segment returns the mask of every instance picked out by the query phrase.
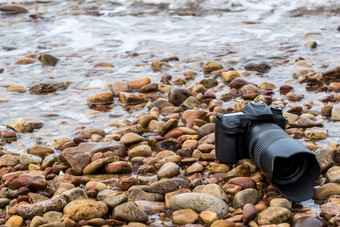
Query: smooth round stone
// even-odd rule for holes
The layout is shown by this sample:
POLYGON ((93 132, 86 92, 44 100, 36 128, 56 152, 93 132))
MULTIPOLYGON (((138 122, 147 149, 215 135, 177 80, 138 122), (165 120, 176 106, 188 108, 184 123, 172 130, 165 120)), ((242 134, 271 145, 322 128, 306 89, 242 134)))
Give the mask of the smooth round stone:
POLYGON ((0 198, 0 208, 4 208, 9 204, 11 200, 7 198, 0 198))
POLYGON ((188 148, 195 149, 198 143, 197 140, 187 140, 182 144, 182 148, 188 148))
POLYGON ((97 194, 97 200, 101 200, 101 201, 103 200, 110 195, 115 193, 116 192, 110 189, 105 189, 101 191, 97 194))
POLYGON ((327 171, 326 176, 329 182, 332 183, 340 183, 340 166, 334 166, 332 167, 327 171))
POLYGON ((208 123, 206 124, 205 124, 199 128, 198 133, 200 137, 203 137, 214 132, 215 132, 215 123, 208 123))
POLYGON ((290 123, 294 123, 297 119, 298 121, 299 116, 295 114, 291 113, 283 113, 283 116, 287 118, 289 124, 290 123))
POLYGON ((162 130, 163 126, 160 122, 156 120, 152 120, 152 122, 151 120, 148 126, 148 129, 151 131, 156 132, 160 132, 162 130))
POLYGON ((115 96, 119 95, 120 92, 131 92, 132 90, 131 86, 127 83, 122 81, 118 81, 114 83, 111 88, 111 89, 115 96))
POLYGON ((11 86, 7 88, 7 91, 11 92, 26 93, 27 91, 27 89, 25 87, 18 85, 14 86, 11 86))
POLYGON ((183 88, 174 88, 169 92, 168 97, 169 102, 177 106, 178 106, 184 102, 188 97, 193 96, 192 92, 190 90, 183 88))
POLYGON ((335 195, 340 194, 340 183, 328 183, 320 187, 315 190, 315 195, 313 196, 317 199, 322 199, 326 198, 331 195, 335 195))
POLYGON ((137 206, 134 203, 130 202, 126 202, 128 203, 124 203, 118 206, 113 209, 113 215, 112 213, 113 218, 124 221, 129 222, 141 222, 143 223, 147 221, 148 219, 148 215, 137 206))
POLYGON ((292 215, 291 211, 286 208, 280 207, 269 207, 267 208, 258 214, 257 221, 259 225, 263 225, 278 224, 286 222, 288 222, 292 219, 292 215))
POLYGON ((61 194, 69 201, 72 201, 82 199, 88 199, 88 197, 82 188, 76 187, 78 188, 73 188, 65 191, 61 194))
POLYGON ((150 115, 145 115, 143 116, 139 119, 137 123, 141 125, 141 126, 145 128, 148 127, 149 123, 153 120, 157 120, 158 119, 154 116, 150 115))
POLYGON ((318 219, 313 217, 302 217, 298 219, 297 219, 292 226, 293 227, 320 227, 324 226, 321 220, 318 219))
POLYGON ((236 226, 235 223, 225 220, 216 220, 215 223, 214 221, 210 227, 234 227, 236 226))
POLYGON ((105 166, 105 171, 108 173, 122 173, 131 171, 132 165, 130 163, 123 161, 119 161, 111 163, 110 163, 105 166))
POLYGON ((5 226, 12 227, 21 227, 23 223, 24 219, 20 216, 14 215, 15 216, 11 216, 5 224, 5 226))
POLYGON ((19 162, 19 156, 11 155, 7 154, 0 156, 0 166, 14 166, 18 164, 19 162))
POLYGON ((281 207, 289 209, 293 208, 292 207, 292 205, 290 201, 284 198, 275 198, 270 201, 270 206, 273 207, 281 207))
POLYGON ((211 211, 204 211, 202 212, 201 212, 199 216, 204 223, 206 224, 210 224, 217 220, 218 218, 217 214, 215 212, 211 211))
POLYGON ((125 144, 131 144, 141 142, 145 140, 145 138, 136 133, 127 133, 121 137, 120 141, 124 143, 125 144))
POLYGON ((29 153, 21 153, 19 157, 20 163, 23 164, 27 165, 32 164, 40 164, 42 162, 42 158, 40 156, 28 154, 29 153))
POLYGON ((108 211, 108 207, 107 206, 104 202, 91 200, 89 199, 83 199, 81 200, 75 200, 71 202, 64 207, 64 215, 70 215, 70 218, 76 221, 85 220, 89 220, 95 218, 100 218, 104 216, 108 211))
POLYGON ((226 202, 221 199, 209 194, 201 193, 181 193, 183 194, 176 195, 171 198, 169 202, 169 205, 170 209, 176 210, 183 209, 191 209, 199 213, 207 210, 215 212, 219 217, 222 217, 228 213, 228 206, 226 202))
POLYGON ((302 118, 307 118, 314 121, 316 120, 316 118, 313 114, 307 113, 305 114, 303 114, 299 117, 302 118))
POLYGON ((222 78, 224 82, 228 83, 235 79, 236 78, 240 77, 240 74, 236 71, 229 71, 227 72, 223 72, 222 74, 222 78))
POLYGON ((43 157, 47 154, 53 154, 54 152, 54 150, 48 147, 40 145, 36 145, 34 146, 33 146, 29 148, 28 147, 27 153, 34 155, 39 155, 37 156, 43 157))
POLYGON ((210 72, 218 70, 223 69, 223 67, 220 63, 213 61, 206 61, 208 62, 204 63, 203 67, 203 71, 208 72, 210 72))
POLYGON ((255 204, 258 202, 259 198, 259 193, 256 189, 250 188, 248 188, 237 193, 234 198, 233 201, 233 208, 238 209, 238 208, 242 208, 244 205, 248 203, 255 204))
POLYGON ((172 219, 173 223, 177 224, 181 224, 184 225, 189 223, 193 223, 198 220, 199 215, 194 211, 191 209, 181 209, 183 210, 178 210, 173 212, 173 216, 172 219))
POLYGON ((85 188, 88 190, 94 190, 101 191, 107 189, 107 187, 104 183, 92 181, 88 181, 90 182, 86 183, 85 188))
POLYGON ((38 227, 40 226, 48 223, 48 221, 44 218, 40 216, 35 216, 32 220, 30 226, 31 227, 38 227))
POLYGON ((134 158, 135 157, 150 157, 152 153, 151 147, 147 145, 142 145, 135 147, 130 150, 129 149, 128 155, 130 159, 134 158))
POLYGON ((53 211, 48 211, 50 212, 46 212, 43 216, 43 218, 44 218, 50 223, 56 222, 60 220, 63 215, 61 212, 53 211))
POLYGON ((340 104, 337 104, 333 106, 331 113, 331 119, 334 120, 340 120, 340 104))
POLYGON ((8 127, 14 129, 15 131, 23 133, 24 132, 33 132, 34 129, 40 129, 43 125, 43 123, 39 121, 32 118, 27 118, 27 117, 25 118, 18 118, 14 120, 7 125, 8 127))
POLYGON ((224 173, 229 171, 230 169, 230 167, 228 165, 220 163, 211 162, 207 168, 210 172, 215 173, 224 173))
POLYGON ((238 185, 242 187, 242 189, 253 188, 257 187, 255 182, 252 178, 248 177, 236 177, 231 179, 227 182, 230 184, 234 184, 238 185))
POLYGON ((128 81, 128 83, 131 87, 135 89, 139 89, 146 85, 151 83, 151 79, 148 77, 142 77, 144 78, 140 78, 128 81))
POLYGON ((257 213, 256 207, 252 204, 250 203, 248 203, 243 206, 243 224, 248 225, 248 224, 252 219, 256 217, 257 213))
POLYGON ((114 94, 111 92, 102 92, 104 93, 97 94, 89 97, 87 100, 88 103, 93 103, 104 104, 113 102, 113 100, 114 94))
POLYGON ((177 176, 180 172, 180 167, 175 163, 171 162, 167 162, 161 167, 157 173, 157 176, 161 178, 169 178, 177 176))
POLYGON ((324 128, 314 127, 312 128, 310 128, 306 129, 304 133, 305 137, 306 137, 310 139, 324 139, 328 137, 328 130, 324 128))
POLYGON ((196 162, 194 163, 186 169, 186 173, 189 174, 200 172, 204 170, 204 168, 200 163, 196 162))
POLYGON ((212 195, 225 201, 228 203, 229 201, 227 194, 224 191, 219 185, 215 184, 209 184, 205 186, 204 187, 201 192, 202 193, 204 193, 212 195))
POLYGON ((119 205, 124 203, 127 202, 128 198, 126 194, 122 193, 118 194, 114 193, 115 194, 112 194, 105 198, 103 201, 104 202, 111 208, 113 209, 114 208, 119 205))
POLYGON ((195 97, 191 96, 189 97, 181 104, 181 108, 186 109, 192 109, 197 108, 200 104, 200 103, 195 97))

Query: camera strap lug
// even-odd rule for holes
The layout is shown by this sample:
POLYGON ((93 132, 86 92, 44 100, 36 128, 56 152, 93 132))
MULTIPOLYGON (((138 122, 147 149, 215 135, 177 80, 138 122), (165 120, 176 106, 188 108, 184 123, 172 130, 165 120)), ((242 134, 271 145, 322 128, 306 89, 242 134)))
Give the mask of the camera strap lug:
POLYGON ((222 116, 222 114, 216 114, 212 117, 215 119, 220 120, 222 116))

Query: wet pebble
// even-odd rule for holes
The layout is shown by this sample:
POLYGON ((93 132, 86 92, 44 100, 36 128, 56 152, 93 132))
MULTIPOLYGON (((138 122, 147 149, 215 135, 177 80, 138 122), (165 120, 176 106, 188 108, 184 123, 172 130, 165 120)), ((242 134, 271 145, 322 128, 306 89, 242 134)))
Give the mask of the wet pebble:
POLYGON ((168 98, 169 102, 177 106, 178 106, 184 102, 188 97, 193 95, 192 92, 187 89, 181 88, 173 88, 169 93, 168 98))
POLYGON ((290 201, 284 198, 275 198, 270 201, 270 206, 273 207, 281 207, 289 209, 293 208, 292 207, 292 205, 290 201))
POLYGON ((145 140, 144 137, 143 137, 136 133, 127 133, 121 137, 120 140, 122 142, 127 145, 141 142, 145 140))
POLYGON ((131 202, 126 202, 128 203, 124 203, 114 208, 113 211, 112 216, 116 219, 128 222, 141 222, 143 223, 147 221, 148 219, 148 215, 137 206, 133 203, 131 202))
POLYGON ((173 216, 172 219, 173 223, 178 224, 184 225, 189 223, 193 223, 197 221, 199 216, 196 212, 191 209, 180 209, 182 210, 177 210, 173 212, 173 216))
POLYGON ((58 63, 59 59, 52 55, 48 54, 41 54, 39 57, 39 61, 44 65, 54 66, 58 63))
POLYGON ((227 214, 228 210, 228 207, 226 203, 222 200, 214 196, 208 194, 202 193, 184 193, 182 194, 176 195, 170 199, 169 204, 170 209, 174 210, 183 209, 192 209, 197 212, 207 211, 206 210, 215 212, 219 217, 222 217, 227 214))
POLYGON ((258 71, 260 73, 264 73, 269 72, 269 71, 271 68, 272 67, 268 64, 264 62, 260 62, 262 63, 248 63, 245 65, 245 69, 251 71, 258 71))
POLYGON ((13 13, 15 14, 20 13, 24 13, 28 12, 28 10, 22 6, 14 4, 10 4, 8 5, 1 5, 0 7, 0 11, 8 13, 13 13))
POLYGON ((40 164, 42 162, 42 158, 39 156, 26 153, 21 153, 19 157, 20 163, 23 164, 27 165, 32 164, 40 164))
POLYGON ((152 153, 152 151, 150 147, 151 146, 145 145, 141 145, 136 147, 135 147, 128 151, 128 155, 130 159, 134 158, 135 157, 150 157, 152 153))
POLYGON ((152 183, 151 185, 150 183, 149 190, 151 192, 156 193, 164 195, 167 193, 175 191, 182 188, 186 188, 188 185, 188 184, 184 179, 178 178, 171 178, 173 179, 168 179, 152 183))
POLYGON ((5 224, 5 226, 12 227, 21 227, 23 223, 24 219, 22 217, 15 215, 13 216, 11 216, 7 221, 5 224))
POLYGON ((43 125, 43 123, 39 121, 32 118, 27 118, 27 117, 25 118, 18 118, 14 120, 7 125, 8 127, 13 129, 18 132, 32 132, 36 129, 40 129, 43 125))
POLYGON ((238 209, 238 208, 242 208, 244 205, 248 203, 255 204, 258 202, 259 198, 259 193, 256 189, 250 188, 246 189, 245 189, 237 193, 236 194, 233 200, 233 208, 238 209))
POLYGON ((250 203, 248 203, 243 206, 243 224, 248 225, 249 222, 256 217, 257 213, 257 211, 254 205, 250 203))
POLYGON ((203 171, 204 169, 204 168, 200 163, 196 162, 194 163, 187 168, 186 171, 187 174, 191 174, 203 171))
POLYGON ((126 194, 122 193, 113 193, 109 195, 102 201, 107 205, 107 206, 113 209, 114 208, 119 205, 127 202, 128 198, 128 196, 126 194))
POLYGON ((278 224, 286 222, 288 222, 292 219, 292 215, 291 211, 286 208, 278 207, 269 207, 267 208, 258 214, 257 220, 258 224, 263 225, 278 224))
POLYGON ((121 173, 130 172, 132 168, 132 165, 130 163, 123 161, 118 161, 116 162, 110 163, 105 166, 105 171, 108 173, 112 173, 110 174, 117 173, 121 173))
POLYGON ((333 195, 340 194, 340 183, 328 183, 324 185, 323 185, 315 190, 314 198, 315 197, 317 199, 322 199, 326 198, 331 195, 333 195))
POLYGON ((111 89, 112 91, 115 96, 118 96, 120 92, 131 92, 132 90, 132 88, 129 83, 121 81, 116 81, 113 85, 112 83, 111 89))
POLYGON ((320 128, 315 127, 311 128, 306 129, 304 133, 305 137, 309 138, 310 139, 324 139, 328 137, 328 130, 324 128, 320 128))
POLYGON ((219 70, 224 68, 223 67, 220 63, 213 61, 210 61, 206 62, 203 66, 203 71, 209 73, 213 71, 219 70))
POLYGON ((131 87, 131 88, 135 89, 139 89, 146 85, 151 83, 151 79, 148 77, 142 77, 144 78, 140 78, 128 81, 128 83, 131 87))
POLYGON ((331 111, 331 119, 334 120, 340 120, 340 106, 339 104, 335 104, 337 105, 334 105, 331 111))
POLYGON ((332 183, 340 183, 340 166, 334 166, 332 167, 328 170, 327 171, 326 176, 329 182, 332 183))
POLYGON ((217 220, 218 218, 218 217, 216 213, 212 211, 204 211, 200 213, 199 216, 202 221, 206 224, 210 224, 217 220))
POLYGON ((171 162, 167 162, 161 167, 157 173, 157 176, 161 178, 169 178, 177 176, 180 172, 180 167, 175 163, 171 162))
POLYGON ((324 226, 324 225, 321 220, 318 219, 313 217, 302 217, 298 219, 293 223, 293 225, 291 226, 296 227, 312 227, 310 226, 316 227, 320 227, 324 226))

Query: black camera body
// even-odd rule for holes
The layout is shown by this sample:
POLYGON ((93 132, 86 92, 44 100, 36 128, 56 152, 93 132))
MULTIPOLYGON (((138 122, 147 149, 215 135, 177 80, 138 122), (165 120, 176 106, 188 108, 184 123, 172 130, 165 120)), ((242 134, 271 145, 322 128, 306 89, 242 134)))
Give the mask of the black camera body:
POLYGON ((249 158, 253 156, 249 152, 249 146, 247 146, 247 136, 251 128, 255 125, 262 122, 267 123, 272 123, 277 125, 284 130, 286 124, 286 120, 282 113, 281 109, 274 107, 269 108, 266 104, 251 102, 240 112, 215 115, 216 123, 215 137, 216 139, 216 155, 219 161, 229 164, 234 164, 240 159, 249 158))
POLYGON ((277 189, 282 195, 291 200, 296 201, 303 201, 311 198, 314 194, 313 185, 314 180, 320 175, 320 166, 313 152, 299 142, 291 138, 285 131, 286 120, 282 114, 282 110, 278 108, 269 108, 265 103, 257 103, 251 102, 240 112, 225 114, 219 114, 215 115, 216 122, 215 125, 215 150, 217 158, 220 162, 228 164, 234 164, 240 159, 248 158, 252 159, 263 172, 267 178, 277 189))

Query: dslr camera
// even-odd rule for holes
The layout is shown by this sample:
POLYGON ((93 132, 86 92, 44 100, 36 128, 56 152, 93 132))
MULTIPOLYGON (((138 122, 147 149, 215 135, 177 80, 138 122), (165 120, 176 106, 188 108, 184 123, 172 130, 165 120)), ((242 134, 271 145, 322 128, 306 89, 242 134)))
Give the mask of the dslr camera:
POLYGON ((286 120, 282 113, 281 109, 273 107, 269 108, 265 103, 259 103, 251 102, 240 112, 215 115, 215 135, 216 155, 218 160, 223 163, 230 164, 234 164, 240 159, 248 158, 252 159, 281 194, 292 201, 303 201, 311 198, 314 194, 313 185, 314 180, 320 175, 320 167, 313 152, 297 141, 291 138, 285 131, 286 120))

